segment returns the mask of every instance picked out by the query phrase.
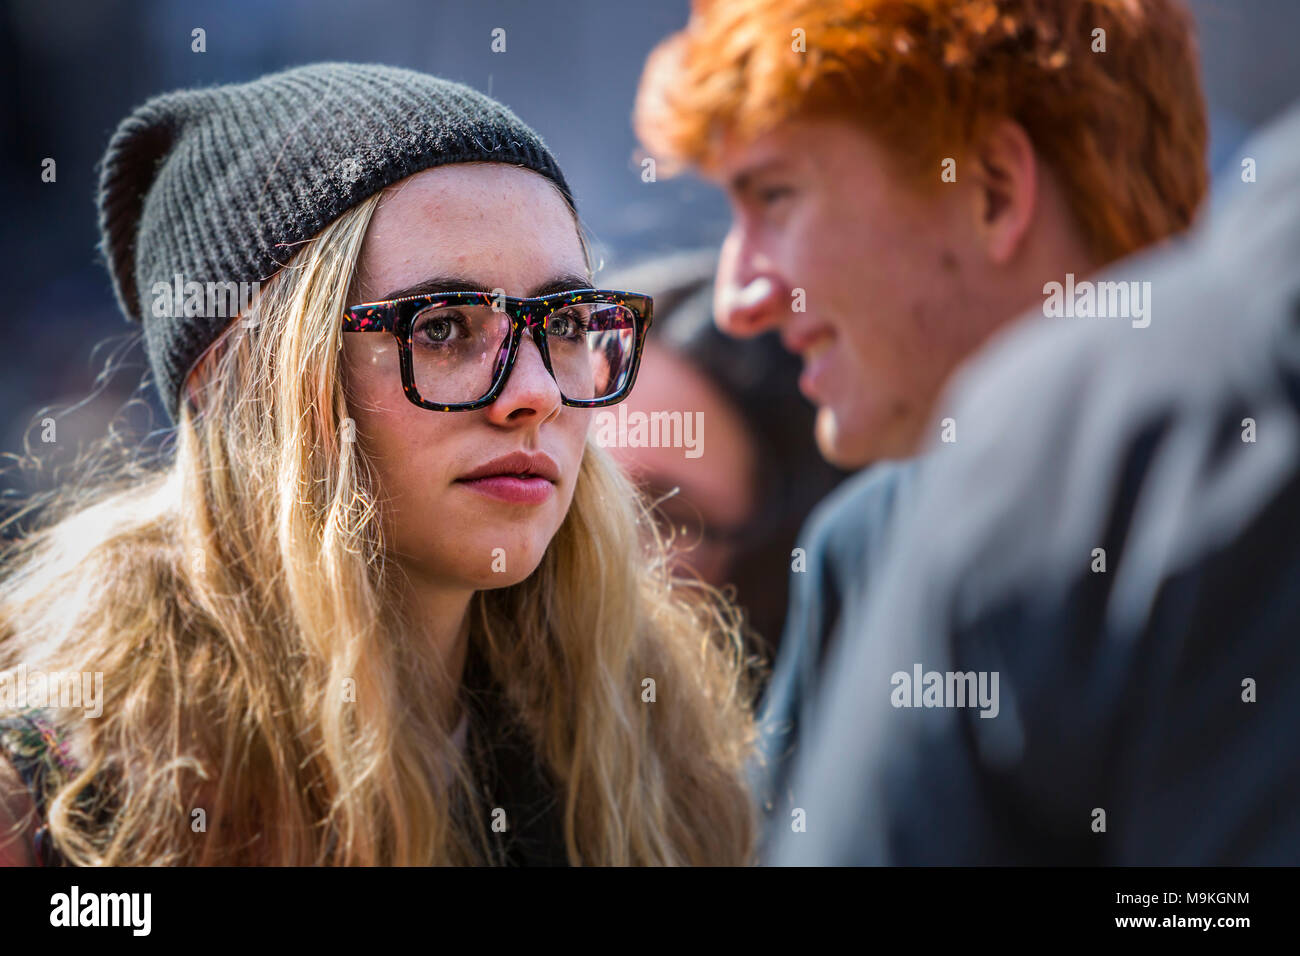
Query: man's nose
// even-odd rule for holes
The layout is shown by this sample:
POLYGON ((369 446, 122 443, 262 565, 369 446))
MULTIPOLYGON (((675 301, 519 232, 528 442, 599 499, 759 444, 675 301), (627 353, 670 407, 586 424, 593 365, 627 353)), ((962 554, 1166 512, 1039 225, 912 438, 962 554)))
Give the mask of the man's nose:
POLYGON ((729 335, 740 338, 752 337, 776 326, 780 320, 783 306, 781 285, 765 258, 746 248, 742 237, 733 232, 724 243, 720 256, 714 295, 714 311, 715 321, 720 330, 729 335))

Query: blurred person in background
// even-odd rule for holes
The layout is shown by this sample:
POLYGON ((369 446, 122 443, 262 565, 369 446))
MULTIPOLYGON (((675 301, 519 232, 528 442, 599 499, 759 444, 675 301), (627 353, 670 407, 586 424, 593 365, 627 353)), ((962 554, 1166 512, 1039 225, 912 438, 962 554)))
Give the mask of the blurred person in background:
POLYGON ((844 473, 822 460, 811 437, 815 409, 797 392, 798 359, 783 349, 774 334, 738 341, 719 332, 712 314, 716 251, 704 250, 660 257, 617 272, 606 281, 615 287, 641 289, 654 298, 656 311, 634 391, 623 404, 627 415, 665 413, 696 417, 698 448, 656 447, 624 440, 609 449, 648 496, 682 573, 697 574, 716 587, 735 586, 737 604, 745 611, 753 647, 770 661, 777 650, 785 620, 791 555, 798 531, 811 508, 839 483, 844 473))
POLYGON ((646 149, 666 168, 690 165, 726 191, 734 215, 719 258, 715 314, 723 331, 742 337, 778 329, 785 347, 804 358, 800 388, 818 407, 815 434, 824 456, 844 468, 872 467, 844 484, 813 514, 797 543, 807 551, 807 571, 793 573, 790 621, 763 711, 764 759, 755 769, 756 790, 776 832, 790 827, 789 763, 836 642, 860 637, 841 628, 843 611, 877 567, 897 505, 910 493, 918 451, 941 410, 934 405, 951 373, 1007 322, 1044 298, 1047 283, 1081 280, 1102 266, 1186 229, 1207 192, 1206 118, 1192 18, 1179 0, 730 0, 697 0, 686 28, 664 41, 647 62, 636 104, 636 125, 646 149))

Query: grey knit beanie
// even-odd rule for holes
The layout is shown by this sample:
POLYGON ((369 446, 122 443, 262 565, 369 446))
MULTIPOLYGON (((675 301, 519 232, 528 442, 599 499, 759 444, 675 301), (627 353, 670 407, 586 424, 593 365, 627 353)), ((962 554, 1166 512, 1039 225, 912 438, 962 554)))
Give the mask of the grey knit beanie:
POLYGON ((198 358, 232 321, 232 315, 183 314, 198 308, 175 308, 182 296, 154 295, 155 285, 250 283, 267 279, 287 262, 297 247, 354 205, 392 183, 429 167, 466 162, 499 162, 525 167, 553 180, 572 208, 574 202, 560 169, 540 138, 504 106, 466 86, 408 70, 376 65, 325 63, 291 69, 246 83, 168 93, 146 101, 119 125, 103 159, 98 199, 101 242, 119 304, 128 318, 142 322, 150 368, 168 414, 175 423, 184 379, 198 358))

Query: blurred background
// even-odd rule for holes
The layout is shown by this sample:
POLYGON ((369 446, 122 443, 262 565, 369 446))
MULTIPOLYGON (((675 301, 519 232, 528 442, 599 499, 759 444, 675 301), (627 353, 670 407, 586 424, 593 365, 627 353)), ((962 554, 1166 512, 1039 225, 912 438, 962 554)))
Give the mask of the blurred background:
MULTIPOLYGON (((95 197, 98 161, 118 120, 144 99, 172 88, 247 80, 274 70, 317 60, 374 61, 415 68, 468 84, 503 101, 544 137, 563 166, 603 270, 598 282, 674 252, 715 249, 727 229, 727 208, 719 192, 690 177, 645 182, 629 117, 640 71, 649 49, 688 19, 688 0, 613 3, 606 0, 245 0, 8 0, 0 5, 0 129, 7 147, 0 154, 0 268, 4 269, 8 337, 0 347, 0 402, 11 411, 0 417, 0 454, 29 449, 53 465, 104 433, 110 420, 156 438, 166 419, 141 381, 146 367, 137 329, 118 313, 96 246, 95 197), (58 441, 44 444, 40 436, 50 416, 57 421, 58 441), (491 50, 495 28, 505 29, 505 52, 491 50), (205 53, 191 50, 196 27, 205 30, 205 53), (55 182, 41 180, 45 159, 55 159, 55 182), (134 394, 140 399, 122 420, 122 408, 134 394)), ((1293 50, 1300 23, 1298 0, 1190 0, 1199 22, 1207 94, 1211 109, 1211 163, 1216 172, 1240 163, 1233 151, 1253 127, 1279 110, 1300 84, 1300 59, 1293 50)), ((780 450, 806 495, 774 504, 756 490, 753 508, 784 508, 783 519, 762 546, 776 559, 763 561, 780 590, 772 603, 783 608, 788 552, 783 544, 810 505, 840 477, 820 467, 810 440, 780 450)), ((665 295, 678 286, 696 325, 708 318, 698 256, 642 277, 665 295)), ((704 505, 686 500, 697 533, 736 552, 757 547, 741 533, 751 515, 703 515, 704 505)), ((0 494, 49 480, 50 471, 5 470, 0 494)), ((708 554, 708 544, 695 563, 720 581, 735 573, 731 555, 708 554)), ((678 352, 699 348, 706 373, 719 345, 695 334, 678 333, 678 352)), ((808 435, 811 412, 794 390, 790 371, 792 434, 808 435)), ((787 374, 768 344, 756 361, 773 377, 787 374)), ((743 382, 728 382, 719 400, 741 402, 754 391, 743 382)), ((764 462, 761 448, 749 460, 764 462)), ((660 478, 646 473, 649 488, 660 478)))

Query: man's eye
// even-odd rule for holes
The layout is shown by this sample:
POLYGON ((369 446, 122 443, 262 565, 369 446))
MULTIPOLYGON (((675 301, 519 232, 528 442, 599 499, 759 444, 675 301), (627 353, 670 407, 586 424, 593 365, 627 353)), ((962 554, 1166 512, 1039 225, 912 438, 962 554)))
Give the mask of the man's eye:
POLYGON ((771 186, 759 189, 757 195, 761 204, 766 205, 770 205, 781 200, 793 195, 793 189, 788 186, 771 186))

